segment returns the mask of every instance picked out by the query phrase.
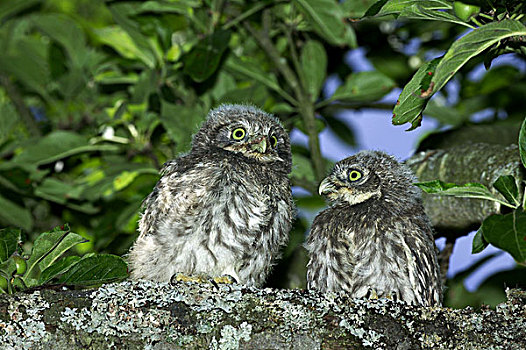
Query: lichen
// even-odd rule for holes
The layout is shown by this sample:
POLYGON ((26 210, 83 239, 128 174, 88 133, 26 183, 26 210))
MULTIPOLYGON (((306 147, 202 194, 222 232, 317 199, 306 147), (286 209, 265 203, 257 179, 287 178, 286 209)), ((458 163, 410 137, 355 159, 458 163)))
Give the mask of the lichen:
POLYGON ((127 281, 122 283, 105 285, 97 289, 85 291, 46 291, 0 297, 0 310, 5 309, 8 313, 0 320, 0 342, 6 349, 47 348, 65 346, 74 339, 71 349, 89 348, 94 349, 117 348, 138 349, 179 348, 209 349, 265 348, 325 348, 342 347, 388 349, 398 346, 402 349, 423 348, 438 349, 463 348, 526 349, 526 293, 508 292, 509 301, 493 310, 489 309, 475 310, 467 308, 462 310, 435 307, 431 308, 417 307, 386 299, 368 300, 354 300, 342 293, 321 293, 313 291, 258 289, 234 284, 232 285, 179 282, 173 285, 165 283, 127 281))
POLYGON ((210 345, 210 349, 215 350, 234 350, 239 349, 241 340, 248 341, 250 340, 250 335, 252 331, 252 326, 246 322, 242 322, 238 328, 229 325, 225 325, 221 330, 221 336, 218 342, 214 337, 210 345))

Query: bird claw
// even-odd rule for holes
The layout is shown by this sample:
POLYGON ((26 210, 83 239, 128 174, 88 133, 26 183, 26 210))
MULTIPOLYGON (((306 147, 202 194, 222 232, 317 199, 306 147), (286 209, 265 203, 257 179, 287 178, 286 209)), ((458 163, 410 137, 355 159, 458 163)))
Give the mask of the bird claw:
POLYGON ((237 284, 238 282, 233 276, 226 274, 219 277, 213 277, 212 279, 215 283, 220 284, 237 284))
POLYGON ((171 277, 170 282, 171 284, 175 284, 177 282, 186 282, 203 283, 208 281, 208 278, 203 278, 203 275, 187 275, 183 273, 176 273, 171 277))
POLYGON ((366 295, 367 300, 368 299, 371 299, 375 300, 380 298, 379 297, 375 289, 371 288, 366 295))
POLYGON ((217 287, 218 284, 234 284, 238 283, 236 279, 229 275, 225 275, 214 277, 204 274, 189 275, 182 273, 176 273, 171 277, 170 282, 172 285, 178 282, 182 282, 205 283, 209 283, 214 285, 217 287))
POLYGON ((391 300, 397 302, 397 301, 401 300, 397 292, 385 293, 378 294, 378 293, 375 289, 371 288, 366 295, 366 298, 371 300, 386 299, 391 300))

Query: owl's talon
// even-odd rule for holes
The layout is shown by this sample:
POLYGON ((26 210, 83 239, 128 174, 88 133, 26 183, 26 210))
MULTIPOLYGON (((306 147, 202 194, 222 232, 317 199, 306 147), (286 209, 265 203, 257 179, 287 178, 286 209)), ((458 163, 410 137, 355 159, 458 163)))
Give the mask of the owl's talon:
POLYGON ((183 273, 176 273, 171 277, 170 282, 171 284, 175 284, 177 282, 186 282, 203 283, 208 281, 208 277, 207 276, 199 275, 187 275, 183 273))
POLYGON ((371 288, 366 295, 366 298, 374 300, 379 299, 379 297, 375 289, 371 288))
POLYGON ((177 282, 185 282, 204 283, 208 283, 212 284, 216 287, 218 287, 218 284, 234 284, 238 283, 236 279, 230 275, 225 275, 214 277, 204 274, 191 275, 187 275, 183 273, 175 273, 171 278, 169 283, 174 284, 177 282))
POLYGON ((235 278, 230 275, 226 274, 219 277, 214 277, 213 280, 218 284, 237 284, 238 282, 235 278))

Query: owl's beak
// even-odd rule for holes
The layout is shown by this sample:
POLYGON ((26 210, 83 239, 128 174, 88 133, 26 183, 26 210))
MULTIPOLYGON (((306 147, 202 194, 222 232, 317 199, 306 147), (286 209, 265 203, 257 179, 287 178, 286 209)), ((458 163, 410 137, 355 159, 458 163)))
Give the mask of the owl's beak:
POLYGON ((319 195, 326 195, 328 194, 336 191, 336 189, 331 180, 327 177, 328 178, 324 178, 322 182, 320 183, 318 191, 319 191, 319 195))
POLYGON ((253 139, 249 141, 251 149, 260 153, 266 153, 266 152, 268 148, 268 143, 266 137, 258 136, 253 139))

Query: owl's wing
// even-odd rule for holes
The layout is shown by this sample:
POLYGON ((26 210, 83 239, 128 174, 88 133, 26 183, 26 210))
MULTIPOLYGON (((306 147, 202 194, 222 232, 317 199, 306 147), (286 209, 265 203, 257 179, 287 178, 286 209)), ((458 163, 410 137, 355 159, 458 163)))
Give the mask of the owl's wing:
POLYGON ((187 219, 189 212, 198 208, 203 193, 206 189, 207 181, 212 180, 207 176, 206 171, 201 172, 197 169, 188 168, 181 163, 181 158, 166 163, 161 171, 161 177, 151 193, 145 199, 142 206, 142 214, 139 223, 139 237, 151 234, 157 234, 160 224, 168 220, 175 223, 181 220, 187 219))
POLYGON ((396 266, 408 276, 410 284, 404 286, 410 289, 406 294, 414 294, 418 304, 429 305, 440 304, 442 291, 439 269, 436 253, 436 247, 432 235, 431 226, 419 216, 411 218, 404 218, 383 234, 391 239, 392 243, 387 246, 383 249, 384 253, 391 259, 391 266, 396 266))
MULTIPOLYGON (((341 265, 349 263, 343 257, 348 255, 349 245, 349 241, 342 240, 339 232, 346 229, 341 225, 342 221, 335 217, 335 210, 328 209, 321 212, 315 219, 313 223, 305 246, 309 253, 310 259, 307 266, 307 274, 308 288, 313 288, 323 290, 331 290, 343 280, 341 265)), ((355 233, 346 231, 349 236, 355 233)))

